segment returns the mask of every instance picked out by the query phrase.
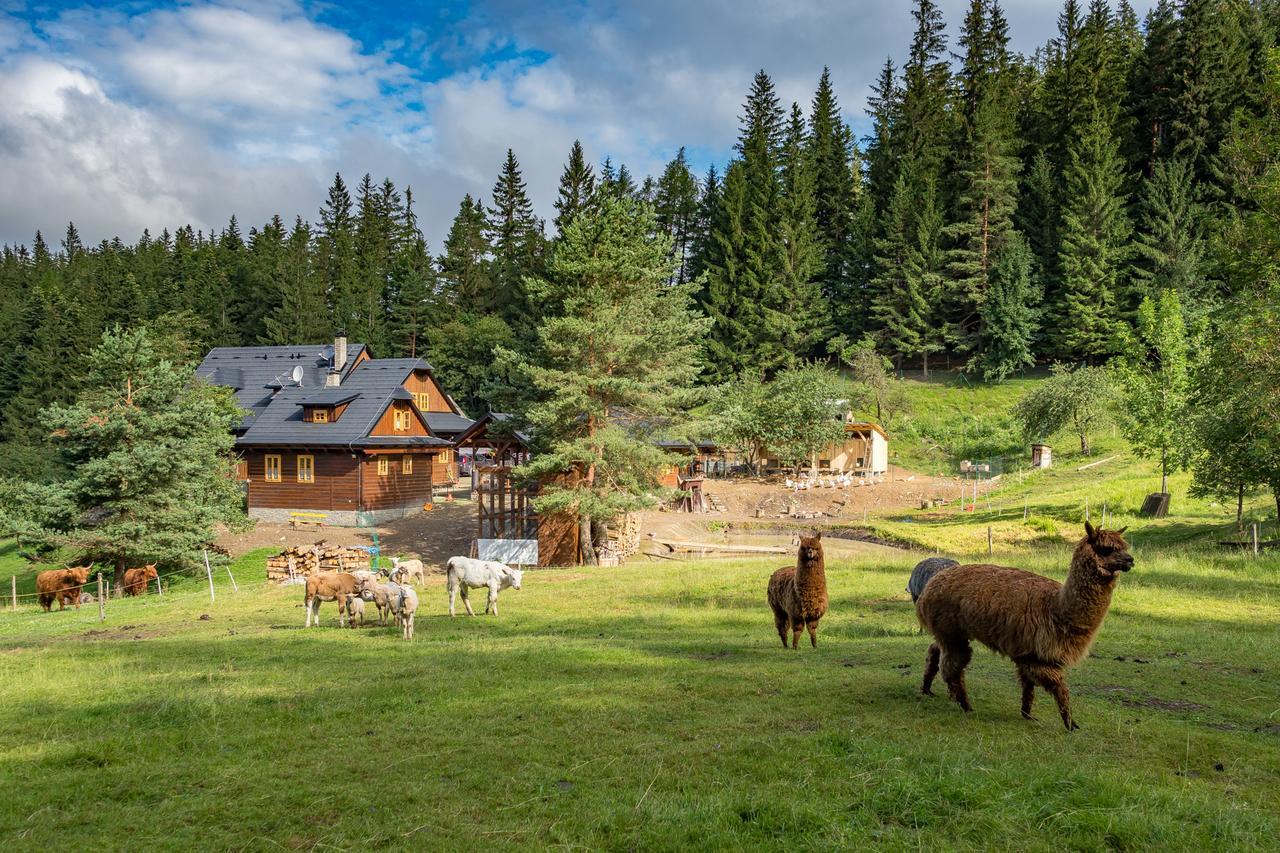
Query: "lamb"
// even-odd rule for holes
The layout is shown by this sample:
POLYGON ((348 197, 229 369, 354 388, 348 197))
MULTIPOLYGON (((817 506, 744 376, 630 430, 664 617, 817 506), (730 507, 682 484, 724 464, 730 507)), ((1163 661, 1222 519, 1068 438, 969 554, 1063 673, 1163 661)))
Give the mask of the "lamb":
POLYGON ((364 613, 364 600, 357 594, 349 594, 346 598, 346 608, 349 619, 350 627, 355 628, 363 625, 364 613))
POLYGON ((386 585, 378 582, 374 579, 361 579, 359 591, 362 600, 374 603, 379 615, 379 625, 385 625, 387 617, 392 613, 390 598, 390 593, 386 585))
POLYGON ((400 586, 395 609, 398 615, 398 621, 402 629, 405 640, 412 640, 414 632, 414 618, 419 603, 416 591, 411 586, 400 586))
POLYGON ((315 623, 319 627, 319 608, 322 601, 337 601, 340 625, 345 627, 346 597, 359 591, 359 581, 354 575, 344 572, 323 572, 307 577, 305 586, 304 605, 307 611, 305 627, 310 627, 314 615, 315 623))
POLYGON ((396 583, 415 583, 419 585, 425 585, 425 571, 422 561, 418 559, 402 560, 398 557, 392 557, 392 577, 396 579, 396 583))
POLYGON ((769 579, 767 590, 767 600, 774 614, 775 626, 785 649, 788 644, 787 635, 789 629, 793 634, 791 648, 796 649, 802 632, 807 628, 813 648, 817 648, 816 635, 819 621, 827 611, 828 603, 824 558, 820 531, 800 539, 796 565, 779 569, 769 579))
POLYGON ((952 698, 967 712, 971 710, 963 675, 972 655, 970 640, 975 639, 1013 661, 1022 687, 1022 716, 1030 720, 1036 684, 1054 696, 1063 722, 1069 732, 1079 728, 1072 714, 1065 672, 1087 655, 1107 612, 1119 574, 1130 570, 1135 562, 1122 535, 1126 528, 1115 531, 1096 529, 1086 522, 1086 536, 1077 544, 1065 584, 1021 570, 991 565, 961 565, 942 571, 929 582, 916 604, 921 625, 935 637, 927 652, 921 693, 931 695, 932 683, 940 668, 952 698))
POLYGON ((959 565, 958 561, 949 558, 939 557, 931 557, 919 562, 913 570, 907 585, 907 590, 911 595, 913 603, 917 601, 928 583, 935 574, 943 569, 959 565))
POLYGON ((498 615, 497 601, 500 590, 507 587, 521 589, 523 571, 509 567, 502 563, 457 556, 449 559, 446 564, 447 582, 449 597, 449 615, 454 617, 456 597, 460 590, 468 616, 475 616, 468 597, 468 588, 488 587, 488 596, 485 613, 492 611, 494 617, 498 615))

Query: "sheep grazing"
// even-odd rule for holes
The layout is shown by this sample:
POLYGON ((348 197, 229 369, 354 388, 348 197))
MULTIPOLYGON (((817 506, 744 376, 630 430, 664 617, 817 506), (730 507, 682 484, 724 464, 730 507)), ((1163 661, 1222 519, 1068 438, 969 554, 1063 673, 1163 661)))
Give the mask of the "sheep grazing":
POLYGON ((425 586, 425 571, 422 561, 418 559, 402 560, 398 557, 392 557, 393 568, 391 574, 392 579, 399 583, 412 583, 425 586))
POLYGON ((364 618, 364 600, 357 594, 349 594, 346 598, 346 608, 348 616, 349 624, 351 628, 362 627, 364 618))
POLYGON ((1065 584, 1021 570, 990 565, 962 565, 943 570, 930 581, 916 604, 920 623, 936 638, 927 651, 922 693, 931 695, 931 685, 940 668, 952 698, 967 712, 971 710, 963 675, 972 655, 970 640, 975 639, 1014 662, 1022 688, 1022 715, 1030 720, 1035 686, 1039 685, 1054 697, 1067 731, 1079 728, 1073 718, 1065 672, 1086 656, 1107 612, 1119 574, 1130 570, 1135 562, 1122 535, 1125 528, 1115 531, 1096 529, 1086 522, 1086 535, 1076 547, 1065 584))
POLYGON ((949 558, 939 557, 931 557, 919 562, 913 570, 907 584, 907 590, 910 594, 913 602, 917 601, 928 583, 935 574, 943 569, 959 565, 958 561, 949 558))
POLYGON ((69 602, 79 609, 82 587, 87 581, 93 566, 51 570, 38 573, 36 579, 36 585, 39 604, 44 611, 49 612, 52 604, 56 599, 59 603, 61 612, 69 602))
POLYGON ((320 623, 319 616, 319 608, 322 601, 336 601, 338 605, 340 626, 345 626, 346 602, 348 596, 359 591, 359 581, 354 575, 344 572, 323 572, 306 577, 304 604, 306 611, 306 620, 305 627, 311 627, 313 616, 317 627, 320 623))
POLYGON ((797 649, 801 633, 807 628, 812 646, 816 648, 816 634, 819 621, 827 611, 828 603, 824 558, 820 531, 811 536, 801 537, 795 566, 784 567, 774 572, 768 583, 767 600, 774 613, 776 629, 785 649, 788 645, 787 631, 793 632, 791 647, 797 649))
POLYGON ((396 604, 396 609, 399 624, 402 629, 404 640, 412 640, 414 633, 414 620, 418 604, 418 597, 416 591, 411 586, 400 586, 396 604))
POLYGON ((494 617, 498 615, 497 603, 500 590, 509 587, 517 590, 521 589, 523 571, 509 567, 502 563, 458 556, 450 558, 446 563, 447 583, 449 598, 449 615, 454 617, 456 597, 460 590, 467 615, 475 616, 468 597, 468 588, 488 587, 488 596, 485 613, 492 611, 494 617))

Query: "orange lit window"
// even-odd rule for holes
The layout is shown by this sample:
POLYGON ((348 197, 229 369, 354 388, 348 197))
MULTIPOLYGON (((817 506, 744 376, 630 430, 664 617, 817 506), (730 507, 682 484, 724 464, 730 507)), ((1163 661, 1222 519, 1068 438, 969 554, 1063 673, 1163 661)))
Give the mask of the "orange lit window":
POLYGON ((316 408, 312 410, 312 423, 326 423, 329 421, 328 410, 323 408, 316 408))
POLYGON ((266 455, 264 459, 264 480, 268 482, 281 482, 281 455, 266 455))
POLYGON ((307 483, 314 483, 314 457, 310 455, 299 455, 297 458, 297 478, 298 482, 307 483))
POLYGON ((389 459, 382 457, 377 460, 377 472, 378 476, 387 476, 389 473, 389 459))
POLYGON ((407 455, 402 457, 401 466, 401 474, 411 474, 413 469, 413 458, 407 455))

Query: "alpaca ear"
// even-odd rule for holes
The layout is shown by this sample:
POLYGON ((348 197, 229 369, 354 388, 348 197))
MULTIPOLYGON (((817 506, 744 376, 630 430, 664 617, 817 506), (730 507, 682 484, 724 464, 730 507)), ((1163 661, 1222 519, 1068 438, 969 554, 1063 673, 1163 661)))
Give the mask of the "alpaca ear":
POLYGON ((1088 520, 1086 520, 1084 525, 1087 538, 1092 541, 1096 539, 1096 529, 1092 526, 1088 520))

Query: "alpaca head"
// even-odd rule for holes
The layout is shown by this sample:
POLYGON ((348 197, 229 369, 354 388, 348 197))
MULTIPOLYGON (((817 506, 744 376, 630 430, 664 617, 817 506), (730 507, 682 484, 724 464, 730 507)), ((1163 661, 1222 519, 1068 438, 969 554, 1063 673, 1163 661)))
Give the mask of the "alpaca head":
POLYGON ((1087 520, 1085 524, 1086 535, 1076 553, 1086 550, 1092 558, 1090 561, 1095 568, 1101 580, 1110 581, 1120 573, 1129 571, 1134 565, 1134 560, 1122 535, 1127 528, 1121 528, 1118 532, 1095 528, 1087 520))
POLYGON ((798 558, 802 562, 815 562, 822 559, 823 553, 821 542, 821 531, 815 531, 811 536, 801 536, 799 546, 798 558))

